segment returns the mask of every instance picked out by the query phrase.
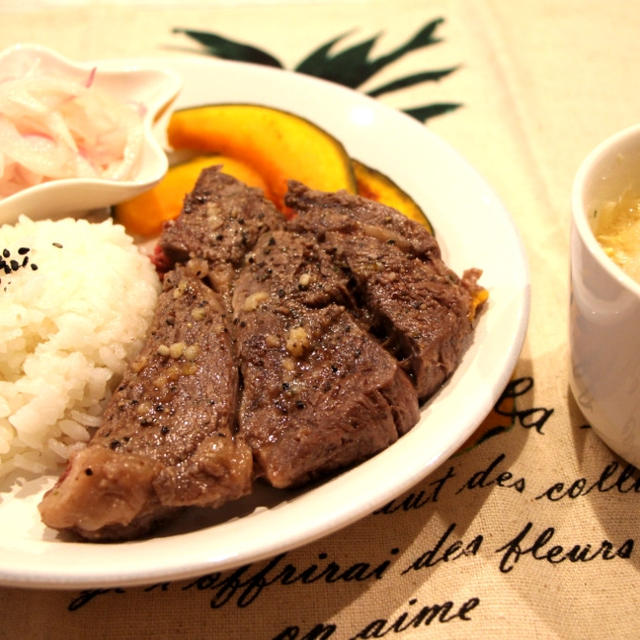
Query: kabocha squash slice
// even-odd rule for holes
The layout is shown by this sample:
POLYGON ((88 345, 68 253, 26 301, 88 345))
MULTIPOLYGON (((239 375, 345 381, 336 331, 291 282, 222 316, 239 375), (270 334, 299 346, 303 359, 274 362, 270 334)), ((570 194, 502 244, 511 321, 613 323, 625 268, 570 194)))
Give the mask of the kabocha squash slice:
POLYGON ((276 206, 285 211, 284 199, 288 179, 295 179, 315 189, 326 191, 337 191, 343 189, 353 193, 358 192, 350 160, 342 144, 328 133, 304 118, 282 110, 265 106, 249 104, 214 104, 198 107, 176 110, 170 119, 167 132, 169 144, 176 150, 188 149, 206 153, 218 153, 238 159, 254 167, 264 178, 276 206))
POLYGON ((177 217, 186 194, 191 191, 202 169, 217 164, 223 165, 222 171, 251 186, 259 187, 282 211, 287 212, 284 202, 288 179, 295 179, 314 189, 331 192, 343 189, 386 204, 423 225, 433 234, 433 229, 425 214, 410 196, 403 191, 386 175, 348 156, 341 143, 312 122, 291 113, 266 106, 246 104, 218 104, 177 110, 170 117, 167 133, 169 143, 176 151, 216 155, 200 155, 171 167, 162 181, 152 189, 115 207, 115 218, 131 233, 150 237, 160 232, 165 221, 177 217))
POLYGON ((221 171, 230 175, 251 186, 262 188, 266 193, 267 187, 261 175, 248 165, 236 159, 218 155, 199 156, 172 166, 164 177, 155 187, 129 200, 115 206, 114 213, 116 221, 124 225, 130 233, 145 236, 152 236, 161 232, 163 223, 178 216, 187 193, 191 192, 201 171, 205 168, 216 165, 222 165, 221 171))
POLYGON ((356 180, 359 195, 379 202, 395 209, 424 226, 433 234, 434 230, 426 215, 414 200, 387 176, 380 172, 352 158, 352 164, 356 180))

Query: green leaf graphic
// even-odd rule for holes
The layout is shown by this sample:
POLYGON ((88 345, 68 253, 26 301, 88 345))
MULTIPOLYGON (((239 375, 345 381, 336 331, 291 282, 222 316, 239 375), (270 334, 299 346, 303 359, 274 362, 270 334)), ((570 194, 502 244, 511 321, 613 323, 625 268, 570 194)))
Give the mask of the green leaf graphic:
POLYGON ((403 112, 412 117, 420 121, 425 122, 429 119, 457 109, 463 105, 459 103, 433 103, 425 106, 408 109, 404 109, 403 112))
POLYGON ((233 41, 218 35, 209 32, 178 28, 174 28, 173 33, 183 33, 208 48, 210 54, 224 59, 256 63, 274 67, 283 68, 283 66, 279 60, 265 51, 253 46, 233 41))
POLYGON ((458 69, 458 66, 445 69, 419 73, 404 77, 368 91, 367 94, 372 97, 377 97, 384 94, 405 88, 423 82, 434 81, 438 81, 458 69))
POLYGON ((341 36, 323 45, 311 54, 295 67, 296 71, 338 83, 355 89, 371 76, 371 64, 367 60, 368 55, 376 41, 378 36, 370 39, 332 56, 329 50, 345 36, 341 36))
MULTIPOLYGON (((430 21, 405 43, 386 54, 372 59, 368 59, 381 34, 376 35, 332 55, 331 50, 352 32, 346 32, 331 39, 310 53, 294 68, 298 72, 325 79, 354 89, 358 88, 378 72, 413 51, 438 43, 442 40, 434 35, 437 29, 444 21, 441 17, 430 21)), ((172 32, 186 35, 205 47, 209 54, 225 59, 256 63, 279 68, 284 68, 282 64, 276 57, 257 47, 232 40, 210 32, 180 28, 175 28, 172 32)), ((368 91, 368 95, 375 97, 425 82, 433 82, 438 81, 457 70, 458 66, 426 71, 399 78, 368 91)), ((458 109, 462 104, 454 103, 434 103, 404 110, 406 114, 423 122, 430 118, 458 109)))
POLYGON ((385 56, 382 56, 373 61, 372 64, 376 71, 385 67, 394 62, 406 54, 417 49, 435 44, 442 40, 433 36, 436 29, 444 20, 443 18, 437 18, 426 25, 411 39, 404 45, 399 47, 385 56))
POLYGON ((434 44, 441 40, 432 36, 438 25, 443 21, 442 17, 431 21, 406 43, 387 54, 371 60, 367 59, 380 34, 344 50, 332 56, 330 50, 348 34, 343 34, 323 45, 298 64, 295 70, 342 84, 351 88, 357 88, 382 69, 413 50, 434 44))

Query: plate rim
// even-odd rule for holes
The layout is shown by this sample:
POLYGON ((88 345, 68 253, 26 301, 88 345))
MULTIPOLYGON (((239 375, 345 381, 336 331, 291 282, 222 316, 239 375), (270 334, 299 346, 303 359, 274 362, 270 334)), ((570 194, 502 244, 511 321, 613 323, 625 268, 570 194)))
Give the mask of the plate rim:
MULTIPOLYGON (((299 530, 285 541, 272 539, 270 544, 252 553, 230 554, 223 561, 211 553, 203 556, 199 561, 179 566, 175 562, 169 569, 165 566, 117 572, 103 567, 100 573, 82 569, 64 575, 31 569, 22 572, 0 567, 0 585, 24 588, 44 588, 67 589, 145 585, 160 581, 185 579, 213 571, 224 571, 271 557, 280 552, 289 551, 329 535, 359 520, 426 477, 454 452, 475 430, 490 411, 513 373, 525 340, 529 322, 531 280, 524 245, 514 220, 493 190, 476 170, 453 146, 412 118, 364 94, 331 82, 292 71, 247 63, 194 56, 184 56, 175 58, 131 58, 100 61, 106 66, 166 65, 171 70, 200 67, 235 70, 245 74, 256 74, 313 87, 315 91, 328 92, 343 96, 349 103, 354 101, 390 118, 405 118, 404 126, 414 127, 428 137, 433 145, 450 156, 491 200, 492 209, 499 213, 504 229, 512 238, 511 252, 518 260, 519 277, 513 292, 516 312, 512 318, 513 332, 506 350, 502 355, 500 370, 476 401, 478 411, 446 446, 431 457, 424 467, 406 475, 402 483, 395 484, 391 492, 379 493, 359 505, 357 509, 341 507, 327 526, 299 530)), ((301 495, 312 495, 320 489, 331 492, 347 476, 352 482, 361 468, 385 453, 383 452, 301 495)), ((152 538, 147 540, 119 543, 115 547, 129 546, 140 551, 140 545, 146 543, 152 552, 164 538, 152 538)), ((259 512, 261 519, 267 522, 282 515, 278 508, 259 512)), ((105 549, 105 543, 64 543, 78 545, 86 549, 105 549)), ((205 530, 175 535, 178 537, 203 535, 205 530)), ((386 451, 412 436, 410 431, 386 451)), ((5 554, 0 537, 0 558, 5 554)), ((267 102, 272 106, 278 106, 278 100, 267 102)), ((183 76, 183 93, 188 81, 183 76)), ((42 541, 47 546, 58 542, 42 541)), ((491 301, 485 314, 491 313, 491 301)), ((181 104, 179 95, 174 108, 181 104)), ((428 405, 438 401, 438 395, 428 405)))

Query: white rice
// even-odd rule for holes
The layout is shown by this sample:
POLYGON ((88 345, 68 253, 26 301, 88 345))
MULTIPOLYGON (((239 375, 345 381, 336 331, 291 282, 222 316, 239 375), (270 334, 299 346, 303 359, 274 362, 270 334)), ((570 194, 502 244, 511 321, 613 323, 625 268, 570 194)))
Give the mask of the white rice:
POLYGON ((138 249, 122 227, 109 220, 92 224, 84 220, 34 221, 22 216, 17 224, 0 226, 0 257, 6 248, 12 255, 2 258, 10 266, 15 259, 21 267, 9 274, 0 268, 0 478, 15 470, 37 473, 56 472, 72 450, 88 440, 93 429, 100 424, 100 416, 129 359, 139 350, 155 306, 160 286, 153 264, 138 249), (30 249, 27 253, 18 254, 20 248, 30 249), (29 261, 22 267, 25 256, 29 261))

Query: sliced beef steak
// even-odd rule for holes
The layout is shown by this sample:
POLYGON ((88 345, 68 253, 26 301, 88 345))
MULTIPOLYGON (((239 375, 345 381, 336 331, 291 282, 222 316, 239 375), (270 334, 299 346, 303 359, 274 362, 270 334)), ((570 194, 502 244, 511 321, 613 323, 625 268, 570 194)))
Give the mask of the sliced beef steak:
MULTIPOLYGON (((311 228, 317 235, 322 236, 323 231, 332 231, 348 234, 354 233, 367 235, 377 239, 383 243, 392 244, 406 252, 411 253, 425 260, 441 258, 440 249, 434 236, 423 227, 392 208, 383 205, 377 202, 342 191, 331 193, 315 191, 296 181, 289 181, 286 197, 286 204, 297 212, 313 211, 313 224, 311 228)), ((301 227, 294 224, 294 228, 308 228, 309 223, 306 218, 301 227)))
POLYGON ((321 307, 333 303, 346 305, 353 304, 349 291, 347 278, 341 270, 336 268, 331 257, 319 248, 317 241, 312 235, 295 233, 284 230, 275 230, 262 235, 256 245, 255 250, 246 254, 244 270, 234 284, 233 307, 235 313, 268 295, 273 297, 273 301, 276 305, 285 306, 293 302, 309 307, 321 307))
POLYGON ((74 531, 87 539, 121 539, 138 535, 184 506, 217 506, 250 493, 254 477, 263 477, 275 487, 290 487, 360 461, 386 448, 418 421, 418 400, 429 397, 455 369, 471 337, 473 306, 479 272, 470 269, 461 279, 442 262, 438 244, 427 231, 390 208, 345 193, 325 194, 292 182, 286 204, 299 213, 290 223, 260 193, 213 168, 203 171, 179 218, 167 224, 159 243, 170 266, 146 343, 112 397, 102 425, 86 448, 72 456, 66 472, 39 505, 43 521, 53 528, 74 531))
POLYGON ((318 475, 356 463, 384 449, 415 424, 418 418, 417 396, 408 378, 389 354, 359 326, 341 303, 348 301, 346 282, 340 271, 334 270, 327 255, 319 250, 313 238, 281 231, 263 234, 236 282, 233 300, 236 348, 243 381, 243 388, 239 413, 239 430, 254 452, 256 474, 263 475, 275 488, 298 485, 318 475))
POLYGON ((285 202, 299 214, 289 225, 295 230, 312 233, 338 266, 349 276, 353 295, 365 312, 363 316, 370 324, 370 328, 396 356, 413 379, 420 399, 424 400, 433 394, 457 366, 471 339, 473 299, 479 272, 471 270, 462 280, 442 262, 437 242, 425 229, 388 207, 347 193, 329 194, 310 190, 298 183, 292 183, 285 202))
POLYGON ((155 522, 180 507, 191 505, 216 506, 251 492, 252 456, 246 444, 235 436, 238 380, 226 315, 220 298, 193 273, 192 263, 167 274, 147 341, 114 393, 106 411, 103 423, 87 447, 72 457, 67 470, 56 486, 46 494, 40 506, 43 521, 52 528, 73 530, 88 539, 118 539, 140 534, 155 522))
POLYGON ((264 231, 283 227, 285 221, 283 216, 259 189, 249 187, 230 176, 220 172, 219 167, 211 167, 202 172, 193 190, 186 198, 180 215, 177 219, 166 224, 160 240, 160 245, 170 264, 182 262, 194 257, 205 259, 209 264, 209 277, 216 291, 225 295, 229 293, 236 268, 241 265, 246 254, 264 231))

